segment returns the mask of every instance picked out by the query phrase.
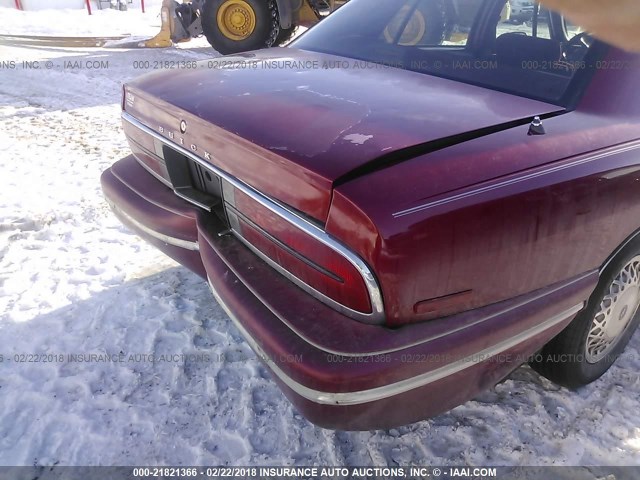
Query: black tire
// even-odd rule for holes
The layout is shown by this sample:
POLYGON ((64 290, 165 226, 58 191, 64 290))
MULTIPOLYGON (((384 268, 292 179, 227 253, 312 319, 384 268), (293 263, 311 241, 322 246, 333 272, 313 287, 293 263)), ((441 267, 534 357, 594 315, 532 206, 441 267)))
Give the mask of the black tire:
POLYGON ((233 39, 224 34, 218 23, 218 12, 229 0, 207 0, 202 11, 202 24, 203 32, 208 41, 215 50, 224 55, 271 47, 275 42, 280 30, 277 8, 275 0, 243 0, 253 8, 255 15, 255 26, 250 35, 242 39, 233 39))
POLYGON ((633 241, 618 254, 603 271, 598 284, 585 307, 565 329, 545 346, 539 354, 535 356, 531 364, 535 370, 555 383, 571 388, 576 388, 593 382, 605 373, 624 350, 640 322, 640 315, 631 284, 623 279, 627 278, 635 283, 638 279, 633 275, 624 276, 624 272, 637 271, 640 276, 640 241, 633 241), (605 316, 615 325, 626 326, 616 335, 608 351, 600 351, 601 358, 593 354, 593 346, 587 349, 587 339, 595 324, 595 317, 603 318, 608 310, 611 314, 605 316), (617 278, 618 284, 612 284, 617 278), (630 319, 626 320, 628 314, 630 319))
POLYGON ((279 46, 286 42, 290 40, 294 33, 296 28, 297 27, 293 26, 291 27, 286 29, 280 28, 277 36, 273 46, 279 46))

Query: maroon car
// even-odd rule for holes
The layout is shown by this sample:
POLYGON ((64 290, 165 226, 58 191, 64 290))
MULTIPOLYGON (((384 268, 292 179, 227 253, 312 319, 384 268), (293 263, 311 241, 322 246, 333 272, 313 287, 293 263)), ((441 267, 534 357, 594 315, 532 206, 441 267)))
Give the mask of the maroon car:
POLYGON ((200 62, 194 69, 149 74, 125 86, 122 123, 133 152, 102 174, 103 192, 118 217, 141 236, 209 281, 215 296, 291 401, 310 421, 330 428, 369 429, 408 423, 443 412, 489 388, 525 361, 559 384, 575 387, 599 378, 623 350, 639 321, 640 273, 640 75, 638 57, 601 44, 555 15, 517 27, 500 21, 506 0, 470 0, 462 17, 473 18, 472 27, 456 29, 458 37, 429 43, 428 23, 419 18, 433 0, 353 0, 289 46, 200 62))

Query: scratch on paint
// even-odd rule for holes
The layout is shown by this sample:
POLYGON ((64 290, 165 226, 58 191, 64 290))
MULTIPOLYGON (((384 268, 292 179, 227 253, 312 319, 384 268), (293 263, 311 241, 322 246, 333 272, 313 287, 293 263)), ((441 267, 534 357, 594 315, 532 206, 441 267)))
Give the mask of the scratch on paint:
POLYGON ((344 136, 343 139, 351 142, 352 144, 361 145, 372 138, 373 138, 373 135, 355 134, 351 134, 344 136))

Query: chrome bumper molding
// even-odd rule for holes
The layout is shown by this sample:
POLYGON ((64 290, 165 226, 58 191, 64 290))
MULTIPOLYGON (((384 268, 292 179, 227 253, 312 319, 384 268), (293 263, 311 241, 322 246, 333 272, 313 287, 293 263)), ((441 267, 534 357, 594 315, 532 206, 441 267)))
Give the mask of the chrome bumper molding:
POLYGON ((199 251, 199 245, 197 241, 184 240, 166 235, 152 229, 141 223, 126 213, 114 204, 110 202, 108 202, 110 206, 116 215, 120 216, 130 223, 136 228, 152 237, 170 245, 192 251, 199 251))
POLYGON ((290 377, 268 356, 215 291, 210 278, 207 278, 212 293, 216 300, 225 311, 259 358, 263 360, 280 380, 298 395, 317 404, 334 405, 357 405, 376 401, 402 394, 417 388, 425 386, 464 370, 504 352, 536 336, 570 318, 579 312, 584 306, 584 301, 531 328, 524 331, 517 335, 471 355, 429 372, 408 379, 371 389, 349 392, 342 392, 338 393, 318 391, 305 386, 290 377))

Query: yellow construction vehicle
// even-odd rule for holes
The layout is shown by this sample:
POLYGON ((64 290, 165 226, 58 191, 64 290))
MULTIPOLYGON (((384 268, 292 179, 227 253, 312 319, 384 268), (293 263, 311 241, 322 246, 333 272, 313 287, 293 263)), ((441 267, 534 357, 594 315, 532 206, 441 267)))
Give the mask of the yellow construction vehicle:
POLYGON ((146 47, 165 47, 203 35, 216 50, 223 54, 228 54, 269 47, 283 43, 289 39, 298 25, 311 26, 344 4, 346 0, 184 0, 180 3, 174 0, 164 0, 161 11, 162 27, 160 33, 145 43, 146 47))
MULTIPOLYGON (((182 4, 174 0, 163 0, 161 12, 162 25, 160 33, 145 43, 146 47, 165 47, 204 35, 215 50, 223 54, 229 54, 279 45, 290 39, 297 26, 312 26, 347 2, 349 0, 182 0, 182 4)), ((437 2, 418 2, 409 20, 402 25, 401 44, 414 45, 424 42, 435 44, 465 36, 465 31, 473 19, 465 17, 465 12, 474 11, 464 5, 475 0, 441 0, 437 2), (462 31, 454 31, 454 25, 458 28, 463 25, 462 31)), ((506 2, 502 14, 503 20, 509 18, 510 2, 506 2)), ((385 35, 391 35, 390 31, 385 31, 385 35)))

